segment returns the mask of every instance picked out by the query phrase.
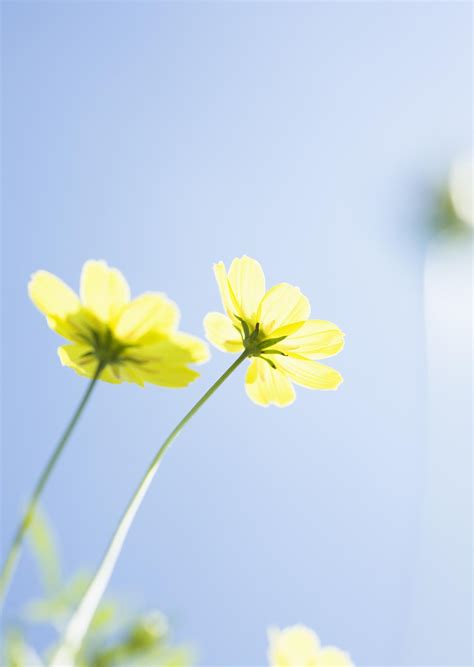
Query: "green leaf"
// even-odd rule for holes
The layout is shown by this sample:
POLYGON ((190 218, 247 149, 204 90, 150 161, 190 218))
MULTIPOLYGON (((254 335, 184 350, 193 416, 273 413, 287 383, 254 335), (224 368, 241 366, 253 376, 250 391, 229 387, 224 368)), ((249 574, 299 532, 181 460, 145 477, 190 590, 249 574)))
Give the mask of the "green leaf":
POLYGON ((286 338, 288 337, 286 336, 282 336, 276 338, 264 340, 263 342, 259 344, 259 348, 262 350, 273 345, 277 344, 286 338))
POLYGON ((98 632, 105 630, 108 626, 113 624, 117 615, 118 604, 110 600, 102 602, 91 622, 90 631, 91 633, 98 632))
POLYGON ((53 594, 37 600, 33 600, 28 603, 25 610, 25 616, 30 621, 40 623, 50 623, 57 627, 62 626, 69 616, 74 606, 81 598, 87 586, 90 577, 83 573, 79 573, 53 594))
POLYGON ((248 339, 250 334, 249 326, 248 325, 246 321, 240 317, 238 315, 234 314, 237 319, 241 322, 244 334, 244 339, 248 339))

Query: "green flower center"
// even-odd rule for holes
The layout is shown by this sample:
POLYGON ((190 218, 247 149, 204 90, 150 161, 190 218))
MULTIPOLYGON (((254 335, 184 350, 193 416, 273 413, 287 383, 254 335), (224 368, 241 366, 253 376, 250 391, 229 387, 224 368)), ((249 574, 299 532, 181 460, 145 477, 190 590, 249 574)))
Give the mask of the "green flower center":
POLYGON ((252 332, 248 323, 244 320, 237 316, 242 326, 241 334, 244 347, 248 353, 248 357, 260 357, 266 361, 274 368, 276 367, 272 360, 263 355, 270 355, 277 354, 287 356, 286 353, 274 348, 272 348, 288 336, 282 336, 273 338, 269 338, 261 328, 258 321, 255 326, 252 332))
POLYGON ((130 347, 117 339, 114 335, 112 331, 107 325, 100 329, 96 329, 90 328, 84 337, 86 342, 92 348, 87 354, 87 356, 95 357, 100 364, 105 367, 110 364, 115 364, 121 361, 124 351, 130 347))

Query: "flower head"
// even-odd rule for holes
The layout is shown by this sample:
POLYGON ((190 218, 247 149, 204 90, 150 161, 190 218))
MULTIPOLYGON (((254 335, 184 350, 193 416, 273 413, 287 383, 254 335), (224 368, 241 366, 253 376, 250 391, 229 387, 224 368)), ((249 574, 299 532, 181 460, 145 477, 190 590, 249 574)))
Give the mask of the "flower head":
POLYGON ((110 267, 103 261, 89 260, 83 266, 80 283, 80 297, 60 279, 47 271, 37 271, 31 278, 28 288, 30 297, 39 310, 44 314, 51 329, 73 343, 57 348, 62 365, 71 367, 82 376, 93 377, 100 364, 101 370, 100 379, 113 383, 130 382, 143 386, 145 382, 170 387, 184 387, 197 377, 198 373, 187 365, 206 361, 209 355, 207 345, 196 337, 177 331, 179 312, 177 306, 160 293, 145 293, 131 301, 129 286, 120 271, 110 267))
POLYGON ((246 392, 256 404, 286 406, 293 402, 295 394, 292 382, 313 389, 336 389, 343 380, 339 372, 315 360, 336 354, 343 348, 344 335, 335 324, 322 320, 310 320, 310 303, 298 288, 286 283, 280 283, 266 291, 264 273, 259 263, 255 260, 245 256, 233 260, 228 274, 222 261, 213 266, 226 315, 219 313, 209 313, 205 318, 204 323, 207 339, 221 350, 234 353, 245 351, 252 360, 246 376, 246 392))
POLYGON ((339 649, 331 647, 321 647, 319 638, 312 630, 302 625, 297 625, 281 630, 275 628, 269 629, 269 644, 268 657, 271 667, 353 667, 350 657, 339 649))

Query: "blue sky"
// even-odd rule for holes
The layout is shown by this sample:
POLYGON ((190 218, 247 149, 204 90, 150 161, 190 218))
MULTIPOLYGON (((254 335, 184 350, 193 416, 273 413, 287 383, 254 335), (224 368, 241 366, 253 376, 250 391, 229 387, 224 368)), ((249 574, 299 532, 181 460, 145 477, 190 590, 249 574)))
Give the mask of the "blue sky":
MULTIPOLYGON (((4 60, 3 173, 4 367, 3 538, 10 539, 21 507, 84 387, 84 381, 59 365, 55 350, 59 342, 27 299, 26 286, 30 272, 45 267, 77 288, 83 261, 102 257, 125 273, 134 292, 162 290, 180 305, 183 329, 201 335, 204 313, 221 308, 211 264, 245 254, 261 260, 269 284, 285 281, 298 285, 311 301, 313 317, 336 321, 347 334, 346 350, 332 361, 346 379, 338 393, 299 391, 296 403, 289 409, 260 409, 245 397, 242 369, 229 380, 172 447, 136 521, 110 587, 140 608, 158 607, 170 616, 176 635, 198 645, 202 665, 264 665, 267 626, 303 622, 317 629, 323 641, 347 648, 358 665, 403 665, 415 654, 443 665, 445 646, 433 658, 429 635, 412 638, 409 625, 416 592, 429 467, 428 380, 424 314, 423 279, 431 191, 444 177, 452 158, 469 146, 471 127, 470 54, 470 5, 462 3, 18 3, 3 5, 4 60)), ((100 385, 45 495, 45 505, 58 530, 68 572, 96 564, 126 502, 161 440, 233 358, 215 350, 199 381, 185 391, 100 385)), ((30 560, 25 556, 10 595, 8 612, 13 615, 38 586, 30 560)), ((468 638, 456 613, 443 617, 455 660, 468 662, 468 638)), ((430 619, 430 600, 421 601, 421 617, 430 619)), ((447 411, 452 387, 445 386, 447 411)), ((467 422, 459 435, 468 437, 467 422)))

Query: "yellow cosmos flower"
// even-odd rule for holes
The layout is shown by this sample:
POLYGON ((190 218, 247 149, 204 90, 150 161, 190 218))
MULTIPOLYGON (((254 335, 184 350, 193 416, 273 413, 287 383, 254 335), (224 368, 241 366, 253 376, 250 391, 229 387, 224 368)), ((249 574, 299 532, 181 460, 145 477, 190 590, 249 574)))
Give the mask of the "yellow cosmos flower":
POLYGON ((160 293, 145 293, 131 301, 129 287, 121 272, 102 261, 91 261, 84 263, 80 283, 80 297, 60 279, 46 271, 37 271, 32 277, 28 287, 30 297, 39 310, 46 316, 49 326, 60 335, 73 342, 59 347, 58 352, 62 364, 73 369, 82 376, 93 377, 101 365, 100 379, 113 383, 130 382, 143 386, 145 382, 168 387, 183 387, 198 377, 198 373, 187 365, 206 361, 209 355, 207 345, 196 337, 177 331, 179 312, 177 306, 160 293))
POLYGON ((90 397, 98 379, 113 383, 130 382, 143 386, 145 382, 170 387, 184 387, 199 375, 188 364, 206 361, 208 357, 208 346, 196 337, 177 331, 179 313, 176 305, 161 294, 146 293, 131 301, 129 287, 122 274, 102 261, 87 261, 83 267, 80 288, 80 297, 60 279, 45 270, 33 274, 28 287, 31 300, 45 316, 50 327, 62 336, 72 342, 57 349, 61 362, 83 376, 91 378, 85 393, 41 474, 30 498, 0 572, 0 606, 5 596, 19 558, 24 536, 30 525, 39 499, 90 397))
POLYGON ((344 344, 344 335, 336 325, 327 321, 310 319, 310 303, 298 288, 286 283, 280 283, 266 291, 264 274, 260 264, 255 260, 245 256, 233 260, 228 274, 222 261, 213 266, 226 315, 215 312, 209 313, 204 320, 206 335, 209 341, 223 351, 234 353, 245 351, 253 359, 246 375, 246 390, 249 397, 257 404, 265 406, 272 404, 283 406, 291 404, 296 398, 292 382, 305 387, 323 390, 336 389, 342 381, 342 376, 335 370, 315 360, 338 354, 344 344))
POLYGON ((312 630, 302 625, 297 625, 281 630, 274 628, 269 630, 269 644, 268 657, 271 667, 353 667, 350 657, 344 652, 336 648, 330 647, 321 647, 319 638, 312 630))

